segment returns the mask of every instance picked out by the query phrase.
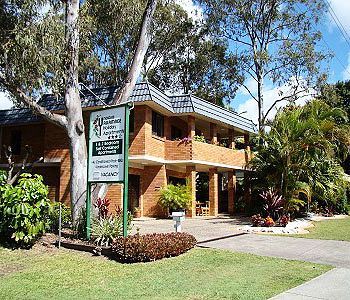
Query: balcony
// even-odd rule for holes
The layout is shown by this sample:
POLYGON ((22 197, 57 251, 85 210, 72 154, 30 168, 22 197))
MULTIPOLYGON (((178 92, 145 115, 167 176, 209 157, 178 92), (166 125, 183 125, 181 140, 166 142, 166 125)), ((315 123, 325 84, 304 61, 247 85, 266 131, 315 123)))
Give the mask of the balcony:
POLYGON ((184 161, 188 162, 193 161, 193 163, 206 163, 216 165, 223 165, 230 166, 242 169, 244 168, 249 158, 247 151, 231 149, 220 146, 197 141, 190 141, 186 142, 182 141, 165 141, 165 160, 170 163, 173 161, 184 161))

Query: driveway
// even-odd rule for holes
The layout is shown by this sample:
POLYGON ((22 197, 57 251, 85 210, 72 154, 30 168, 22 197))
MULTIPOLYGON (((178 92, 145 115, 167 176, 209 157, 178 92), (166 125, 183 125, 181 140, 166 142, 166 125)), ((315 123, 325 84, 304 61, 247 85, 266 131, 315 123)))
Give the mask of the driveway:
POLYGON ((350 268, 350 242, 327 240, 322 240, 299 238, 272 236, 268 235, 246 234, 230 238, 217 240, 203 243, 199 243, 199 246, 206 247, 230 250, 234 251, 250 253, 264 256, 277 257, 288 259, 307 261, 311 262, 331 265, 337 267, 350 268))
MULTIPOLYGON (((231 217, 223 215, 218 217, 206 217, 186 218, 182 225, 182 231, 187 232, 195 236, 198 242, 203 242, 208 240, 231 237, 243 233, 237 229, 241 226, 249 224, 249 218, 240 217, 231 217)), ((136 233, 138 229, 140 234, 159 232, 175 232, 173 219, 171 219, 139 218, 141 219, 134 219, 132 225, 133 223, 132 233, 136 233)))

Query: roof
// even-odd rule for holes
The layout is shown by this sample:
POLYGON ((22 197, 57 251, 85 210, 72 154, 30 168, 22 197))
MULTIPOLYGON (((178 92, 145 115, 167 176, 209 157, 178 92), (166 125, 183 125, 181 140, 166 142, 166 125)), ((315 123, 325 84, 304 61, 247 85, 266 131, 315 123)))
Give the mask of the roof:
MULTIPOLYGON (((153 102, 163 108, 176 115, 195 114, 233 126, 247 132, 256 132, 256 125, 250 120, 241 116, 234 112, 192 95, 168 95, 148 82, 142 82, 136 84, 132 94, 127 102, 153 102)), ((107 87, 81 91, 82 108, 103 106, 111 104, 117 92, 117 87, 107 87)), ((0 111, 0 125, 6 125, 39 122, 42 120, 40 116, 36 116, 28 109, 13 109, 11 110, 0 111)), ((57 111, 64 110, 64 100, 53 95, 44 95, 37 103, 51 111, 57 111)))

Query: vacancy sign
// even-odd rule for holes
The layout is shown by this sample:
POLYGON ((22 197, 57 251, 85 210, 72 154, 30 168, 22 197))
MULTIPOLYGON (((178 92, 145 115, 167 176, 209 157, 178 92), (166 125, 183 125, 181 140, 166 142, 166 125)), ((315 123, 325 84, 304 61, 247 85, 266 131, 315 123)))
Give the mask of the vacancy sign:
POLYGON ((121 106, 112 108, 91 112, 90 117, 89 145, 88 174, 88 182, 124 182, 124 155, 125 133, 125 120, 126 106, 121 106))

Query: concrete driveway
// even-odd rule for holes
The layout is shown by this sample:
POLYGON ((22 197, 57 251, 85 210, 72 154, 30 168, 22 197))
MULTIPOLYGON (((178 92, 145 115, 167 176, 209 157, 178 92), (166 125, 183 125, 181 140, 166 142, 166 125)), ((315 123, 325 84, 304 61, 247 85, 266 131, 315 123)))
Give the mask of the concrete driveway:
MULTIPOLYGON (((201 242, 209 240, 234 236, 243 232, 238 230, 239 227, 250 223, 249 218, 241 217, 231 217, 224 215, 217 217, 206 217, 186 218, 182 225, 182 231, 187 232, 195 236, 198 242, 201 242)), ((132 233, 136 233, 138 229, 140 234, 159 232, 175 232, 173 219, 171 219, 139 218, 141 219, 134 219, 132 224, 133 226, 132 233)))
POLYGON ((288 259, 307 261, 311 262, 331 265, 337 267, 350 268, 350 242, 327 240, 322 240, 299 238, 272 236, 268 235, 246 234, 230 238, 220 239, 209 242, 199 243, 199 246, 206 247, 230 250, 234 251, 250 253, 264 256, 277 257, 288 259))

